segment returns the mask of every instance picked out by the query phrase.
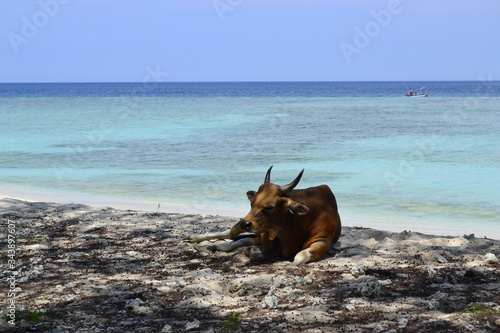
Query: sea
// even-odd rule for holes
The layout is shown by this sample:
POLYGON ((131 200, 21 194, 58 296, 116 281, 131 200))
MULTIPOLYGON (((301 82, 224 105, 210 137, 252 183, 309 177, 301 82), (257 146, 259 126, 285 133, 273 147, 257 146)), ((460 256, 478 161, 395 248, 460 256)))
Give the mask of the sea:
POLYGON ((413 231, 444 235, 472 235, 500 239, 500 82, 482 79, 477 81, 385 82, 291 82, 31 83, 0 83, 0 195, 33 200, 82 203, 163 212, 207 214, 241 217, 251 208, 245 192, 257 189, 263 182, 267 169, 272 166, 271 182, 284 185, 290 182, 305 168, 299 188, 328 184, 336 196, 343 224, 393 231, 413 231), (407 90, 421 88, 429 97, 405 97, 407 90))

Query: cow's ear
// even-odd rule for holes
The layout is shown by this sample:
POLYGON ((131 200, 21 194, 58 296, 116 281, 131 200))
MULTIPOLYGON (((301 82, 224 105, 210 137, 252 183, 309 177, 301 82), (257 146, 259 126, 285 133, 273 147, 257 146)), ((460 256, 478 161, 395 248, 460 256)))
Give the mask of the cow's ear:
POLYGON ((308 213, 309 212, 309 208, 303 204, 294 202, 295 201, 291 201, 288 206, 289 211, 294 214, 299 215, 304 215, 308 213))
POLYGON ((256 194, 256 192, 254 191, 248 191, 247 194, 248 199, 251 201, 252 201, 256 194))

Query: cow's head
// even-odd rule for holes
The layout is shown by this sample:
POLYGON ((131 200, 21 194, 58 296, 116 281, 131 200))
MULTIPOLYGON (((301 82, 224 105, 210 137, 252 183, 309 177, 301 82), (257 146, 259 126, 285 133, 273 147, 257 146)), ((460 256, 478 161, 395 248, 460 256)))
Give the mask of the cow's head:
POLYGON ((287 193, 294 189, 300 181, 304 170, 301 171, 294 181, 287 185, 283 186, 277 185, 270 182, 271 166, 268 170, 265 177, 264 183, 259 187, 258 192, 252 191, 247 191, 247 196, 251 203, 251 210, 242 220, 232 228, 231 234, 234 235, 245 232, 251 232, 259 235, 264 232, 268 232, 274 236, 280 229, 284 227, 284 223, 288 214, 302 215, 307 214, 309 210, 304 204, 296 202, 287 196, 287 193))

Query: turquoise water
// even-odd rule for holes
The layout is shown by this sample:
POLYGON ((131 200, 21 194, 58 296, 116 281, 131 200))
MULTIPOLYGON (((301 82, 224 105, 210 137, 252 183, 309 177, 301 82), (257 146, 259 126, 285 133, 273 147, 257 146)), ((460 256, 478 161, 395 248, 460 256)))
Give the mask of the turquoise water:
POLYGON ((500 143, 500 82, 426 82, 429 98, 408 98, 403 96, 407 85, 402 82, 348 82, 342 83, 167 83, 149 87, 139 84, 0 84, 0 195, 14 195, 20 193, 45 200, 124 203, 130 207, 139 204, 156 211, 159 202, 163 211, 202 212, 242 216, 249 207, 245 192, 261 185, 268 166, 274 165, 272 182, 289 183, 303 167, 306 171, 299 187, 328 184, 336 194, 344 223, 393 230, 410 230, 461 235, 472 233, 500 239, 499 217, 500 143))

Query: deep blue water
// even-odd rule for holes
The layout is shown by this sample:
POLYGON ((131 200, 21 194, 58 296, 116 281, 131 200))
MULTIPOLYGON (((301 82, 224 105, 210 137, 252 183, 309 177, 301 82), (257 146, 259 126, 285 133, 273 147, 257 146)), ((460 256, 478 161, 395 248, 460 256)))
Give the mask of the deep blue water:
POLYGON ((407 229, 460 235, 473 233, 500 238, 499 215, 500 151, 498 147, 500 136, 500 81, 473 81, 469 82, 333 82, 195 83, 92 83, 0 84, 0 194, 13 195, 17 193, 55 200, 71 201, 124 202, 131 206, 139 202, 154 210, 161 204, 162 210, 243 215, 248 208, 245 192, 259 187, 269 166, 274 165, 272 180, 278 183, 290 182, 302 168, 306 169, 300 187, 329 184, 337 196, 341 214, 346 224, 401 230, 407 229), (407 90, 422 88, 430 95, 426 98, 408 98, 403 96, 407 90))
POLYGON ((491 96, 500 96, 500 81, 479 81, 442 81, 420 82, 303 82, 216 82, 200 83, 196 82, 176 83, 48 83, 41 84, 37 83, 0 84, 0 97, 128 97, 132 96, 171 97, 388 97, 395 97, 400 96, 410 89, 419 89, 423 87, 435 97, 491 96))

